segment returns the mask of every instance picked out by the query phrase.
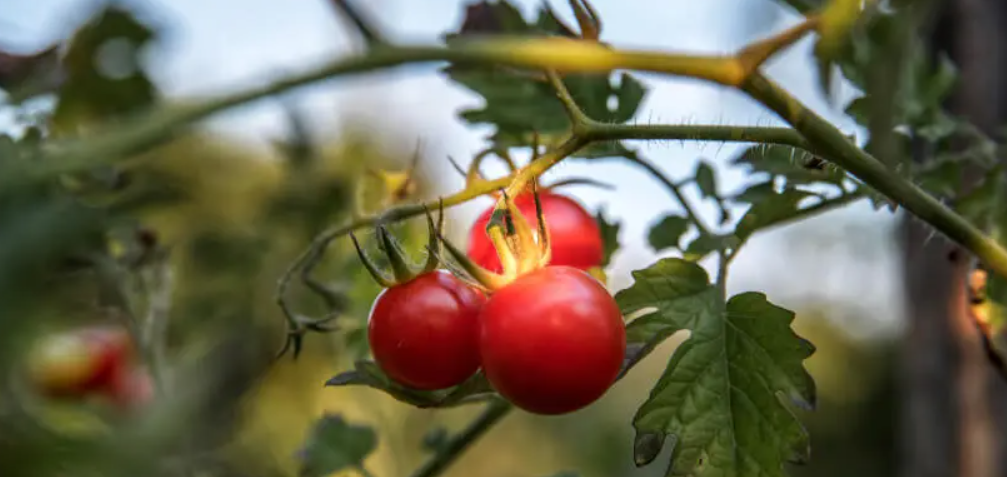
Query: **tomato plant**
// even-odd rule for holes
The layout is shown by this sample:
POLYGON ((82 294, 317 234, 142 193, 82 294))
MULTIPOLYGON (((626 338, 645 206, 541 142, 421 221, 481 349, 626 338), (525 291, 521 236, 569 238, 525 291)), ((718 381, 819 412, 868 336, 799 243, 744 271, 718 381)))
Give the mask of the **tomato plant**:
MULTIPOLYGON (((555 265, 568 266, 585 270, 601 265, 604 254, 604 246, 598 223, 577 201, 569 197, 549 191, 539 192, 542 211, 550 237, 551 257, 550 264, 555 265)), ((468 243, 468 256, 477 264, 491 271, 498 272, 503 271, 495 248, 486 233, 486 229, 494 209, 491 207, 480 214, 470 228, 468 243)), ((532 193, 524 193, 514 199, 515 204, 526 219, 536 226, 535 202, 532 193)))
MULTIPOLYGON (((860 201, 913 214, 961 248, 951 258, 973 253, 975 276, 971 315, 989 361, 1007 377, 1007 213, 1002 140, 944 110, 956 76, 953 65, 921 50, 915 34, 923 12, 892 1, 781 0, 797 12, 793 26, 726 54, 708 55, 619 47, 619 39, 604 38, 598 13, 586 0, 569 0, 571 24, 546 1, 532 18, 507 0, 468 2, 459 27, 443 35, 443 44, 415 47, 388 40, 347 0, 331 1, 365 42, 355 54, 271 83, 173 105, 146 74, 146 53, 159 35, 121 8, 106 8, 63 44, 29 55, 0 51, 3 117, 25 127, 0 136, 0 370, 21 357, 16 332, 34 327, 34 318, 86 303, 95 320, 116 317, 131 330, 85 329, 45 338, 27 359, 27 376, 41 398, 101 396, 122 409, 157 403, 151 414, 114 420, 101 438, 65 436, 34 425, 16 396, 0 385, 0 467, 12 475, 49 476, 77 467, 99 475, 195 474, 243 475, 228 458, 248 455, 219 441, 190 442, 229 427, 216 419, 238 408, 266 365, 258 346, 282 346, 277 356, 299 357, 307 335, 336 331, 338 356, 355 362, 325 382, 329 386, 365 386, 418 409, 485 406, 472 422, 455 433, 442 429, 423 440, 431 454, 412 476, 436 477, 513 408, 540 415, 565 414, 590 407, 672 335, 687 334, 646 390, 620 388, 640 398, 632 420, 632 463, 644 467, 670 446, 667 475, 781 476, 791 463, 810 459, 809 436, 801 411, 816 407, 816 384, 804 365, 816 348, 793 331, 794 314, 757 291, 729 292, 728 278, 736 258, 754 234, 860 201), (468 125, 492 130, 470 159, 464 187, 435 198, 418 176, 419 148, 405 171, 386 171, 355 149, 330 164, 323 157, 335 148, 314 144, 305 120, 291 111, 289 138, 269 140, 283 160, 250 161, 242 149, 236 170, 255 171, 249 183, 235 185, 215 140, 168 155, 192 161, 170 172, 133 158, 162 155, 206 116, 320 80, 417 62, 443 63, 442 77, 481 99, 457 115, 468 125), (592 215, 575 199, 536 185, 562 161, 601 159, 639 168, 664 189, 668 203, 649 202, 634 212, 663 211, 647 219, 646 241, 658 259, 636 270, 605 269, 620 240, 620 225, 592 215), (640 115, 651 84, 663 75, 686 76, 745 95, 781 120, 780 125, 658 124, 640 115), (822 94, 831 92, 835 75, 859 95, 842 108, 863 131, 835 127, 778 84, 764 62, 812 34, 822 94), (690 172, 652 161, 641 141, 699 141, 742 144, 726 163, 696 158, 690 172), (469 241, 459 248, 444 234, 443 209, 490 195, 497 203, 457 231, 469 241), (426 212, 429 226, 425 264, 417 272, 394 237, 426 212), (259 318, 282 318, 282 343, 258 339, 259 318), (370 261, 354 234, 372 229, 386 260, 370 261), (492 153, 511 166, 502 177, 483 177, 478 164, 492 153), (28 115, 20 101, 54 95, 52 108, 28 115), (375 288, 351 259, 345 237, 351 238, 375 288), (717 183, 726 167, 752 181, 717 183), (157 209, 167 203, 180 206, 182 219, 157 209), (519 168, 510 157, 517 152, 531 158, 519 168), (624 275, 609 285, 590 276, 624 275), (221 180, 204 180, 207 170, 217 170, 221 180), (380 184, 381 192, 363 190, 366 182, 380 184), (118 466, 111 452, 131 455, 118 466), (288 246, 310 242, 297 256, 288 246), (279 275, 274 297, 261 293, 271 286, 279 275), (207 348, 227 350, 192 358, 207 348), (328 178, 330 168, 350 170, 328 178)), ((372 429, 326 414, 311 431, 297 475, 319 477, 348 469, 374 476, 363 463, 380 441, 372 429)))
POLYGON ((412 388, 423 390, 441 389, 457 385, 473 375, 479 367, 478 326, 478 315, 486 299, 482 293, 445 271, 437 270, 383 290, 374 303, 368 321, 368 339, 376 361, 391 378, 412 388))
POLYGON ((494 293, 487 302, 480 315, 481 327, 479 344, 483 368, 488 380, 500 394, 522 409, 539 414, 562 414, 580 409, 601 397, 614 382, 622 366, 626 346, 624 325, 619 307, 602 284, 582 270, 563 266, 549 266, 524 275, 494 293))

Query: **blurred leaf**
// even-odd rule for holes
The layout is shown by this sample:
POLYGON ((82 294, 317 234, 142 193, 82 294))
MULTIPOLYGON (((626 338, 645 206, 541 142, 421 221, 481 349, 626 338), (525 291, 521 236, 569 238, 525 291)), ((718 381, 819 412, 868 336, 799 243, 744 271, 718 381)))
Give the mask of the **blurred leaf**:
POLYGON ((757 145, 748 148, 732 161, 732 165, 739 166, 746 166, 750 174, 761 173, 767 173, 773 177, 783 177, 789 186, 805 184, 822 183, 838 186, 842 184, 846 177, 845 173, 837 168, 827 165, 820 169, 805 167, 808 162, 813 160, 816 156, 805 151, 788 146, 774 145, 757 145))
POLYGON ((459 385, 451 389, 434 391, 420 391, 407 388, 396 383, 386 376, 374 362, 364 360, 356 361, 355 370, 342 373, 328 380, 326 386, 362 385, 383 391, 399 401, 421 408, 435 408, 452 407, 480 401, 493 393, 492 389, 481 372, 459 385))
POLYGON ((925 169, 914 175, 914 179, 917 185, 932 194, 939 198, 943 197, 948 198, 956 196, 963 180, 963 163, 957 160, 933 160, 925 165, 925 169))
POLYGON ((782 475, 785 462, 805 462, 810 451, 807 432, 781 397, 801 407, 814 407, 816 386, 802 364, 815 350, 811 344, 796 335, 790 327, 794 314, 767 301, 763 294, 751 292, 736 295, 725 303, 701 266, 680 259, 668 258, 659 261, 647 269, 633 272, 634 285, 615 294, 625 316, 644 310, 654 310, 631 321, 627 327, 627 342, 642 342, 688 330, 692 333, 674 352, 664 373, 634 417, 636 432, 634 457, 638 467, 648 464, 657 457, 668 435, 672 437, 672 456, 667 475, 717 476, 721 475, 744 476, 782 475))
POLYGON ((612 256, 619 248, 618 235, 622 223, 615 221, 610 222, 605 216, 604 210, 600 209, 596 215, 595 219, 598 224, 603 242, 604 251, 603 258, 601 265, 603 267, 607 266, 610 262, 612 256))
POLYGON ((59 45, 56 44, 34 54, 17 54, 4 51, 0 51, 0 88, 6 92, 11 103, 18 103, 30 97, 50 92, 57 87, 64 77, 59 64, 59 45))
POLYGON ((981 227, 985 227, 988 221, 996 219, 997 212, 1003 207, 1002 203, 1003 199, 998 190, 1004 186, 1003 170, 1005 166, 1000 165, 987 172, 972 189, 954 200, 953 209, 974 224, 981 227))
POLYGON ((687 232, 691 224, 690 220, 686 217, 678 215, 667 215, 651 227, 648 236, 649 243, 654 250, 658 252, 668 248, 679 248, 682 235, 687 232))
POLYGON ((860 17, 862 9, 863 0, 829 0, 818 13, 818 38, 814 47, 815 58, 819 68, 820 87, 827 96, 831 96, 831 82, 833 65, 843 52, 850 39, 850 32, 860 17))
POLYGON ((700 191, 706 198, 719 198, 717 189, 716 174, 713 167, 707 161, 700 160, 697 164, 694 176, 694 180, 700 191))
POLYGON ((799 209, 798 204, 804 199, 814 194, 796 189, 788 188, 753 204, 741 219, 736 226, 734 235, 743 242, 755 232, 761 228, 774 224, 780 220, 794 215, 799 209))
MULTIPOLYGON (((450 78, 483 97, 486 103, 483 107, 461 111, 461 117, 471 124, 491 124, 497 127, 492 139, 498 147, 519 147, 532 145, 535 133, 546 144, 568 131, 570 124, 565 111, 552 88, 541 73, 505 67, 489 68, 453 65, 444 69, 450 78)), ((563 77, 564 83, 577 103, 590 118, 606 123, 627 123, 635 114, 646 93, 644 85, 626 72, 614 77, 610 74, 568 74, 563 77)), ((491 3, 484 1, 468 7, 460 31, 446 35, 448 43, 473 34, 514 34, 571 36, 570 29, 558 21, 550 8, 546 6, 540 9, 538 20, 532 23, 523 20, 518 10, 507 1, 491 3)), ((629 153, 621 143, 610 141, 592 145, 581 150, 573 157, 588 158, 625 155, 629 153)))
POLYGON ((709 235, 699 235, 689 243, 683 251, 683 258, 690 261, 699 261, 703 259, 711 253, 720 249, 723 245, 721 238, 709 235))
POLYGON ((772 179, 751 185, 742 191, 731 197, 731 200, 735 202, 754 203, 764 200, 771 196, 776 194, 776 190, 774 182, 772 179))
POLYGON ((67 78, 58 92, 58 101, 53 118, 54 127, 58 130, 73 131, 75 124, 97 121, 135 111, 151 104, 158 99, 159 94, 152 82, 148 79, 141 64, 141 52, 156 36, 151 29, 137 20, 130 12, 114 7, 108 7, 82 27, 70 41, 69 47, 63 60, 67 78))
POLYGON ((423 449, 433 453, 441 452, 445 447, 449 441, 449 434, 447 429, 442 426, 437 427, 432 429, 425 434, 422 441, 422 445, 423 449))
POLYGON ((300 452, 301 464, 299 477, 324 477, 342 470, 352 468, 362 468, 364 459, 377 447, 377 435, 371 427, 353 425, 346 422, 341 416, 328 414, 317 421, 311 431, 304 449, 300 452))

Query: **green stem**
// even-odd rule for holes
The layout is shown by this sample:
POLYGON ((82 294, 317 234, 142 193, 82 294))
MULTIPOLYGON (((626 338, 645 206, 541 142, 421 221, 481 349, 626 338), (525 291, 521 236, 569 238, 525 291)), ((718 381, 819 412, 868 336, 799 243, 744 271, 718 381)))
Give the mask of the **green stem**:
POLYGON ((851 173, 865 183, 893 200, 918 217, 977 255, 989 269, 1002 276, 1007 277, 1007 250, 964 218, 912 183, 896 174, 875 158, 855 145, 826 120, 805 107, 788 93, 763 75, 757 72, 752 74, 742 87, 744 91, 774 111, 803 135, 814 147, 815 152, 851 173))
POLYGON ((503 400, 495 400, 468 426, 454 437, 432 457, 412 474, 411 477, 434 477, 440 474, 459 458, 474 442, 504 417, 512 408, 511 404, 503 400))
POLYGON ((807 150, 811 148, 800 133, 792 128, 773 127, 696 125, 636 125, 608 124, 591 121, 585 133, 588 139, 592 141, 623 140, 689 140, 764 143, 787 145, 807 150))
POLYGON ((641 167, 662 184, 675 198, 680 204, 696 227, 701 236, 714 236, 710 228, 704 222, 681 191, 680 187, 673 182, 651 163, 639 157, 635 154, 630 154, 626 159, 630 162, 641 167))

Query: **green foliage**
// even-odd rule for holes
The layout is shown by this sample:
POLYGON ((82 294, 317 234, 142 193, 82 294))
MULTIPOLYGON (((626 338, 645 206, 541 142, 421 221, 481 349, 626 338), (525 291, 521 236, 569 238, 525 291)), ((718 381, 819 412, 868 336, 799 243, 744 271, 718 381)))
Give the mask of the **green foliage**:
POLYGON ((141 62, 141 51, 157 40, 155 32, 140 22, 129 12, 116 7, 109 7, 92 19, 73 36, 63 61, 63 70, 66 78, 58 92, 58 103, 53 116, 54 126, 62 130, 70 130, 74 124, 90 122, 133 112, 154 102, 159 95, 155 87, 147 77, 141 62))
MULTIPOLYGON (((497 148, 526 147, 535 143, 535 136, 546 145, 561 138, 570 128, 570 121, 562 105, 543 74, 502 67, 486 68, 452 65, 444 70, 451 79, 483 97, 486 104, 480 108, 462 111, 460 117, 471 124, 492 124, 497 129, 490 139, 497 148)), ((614 74, 565 74, 563 80, 575 101, 591 119, 606 123, 621 124, 633 119, 646 93, 646 88, 629 73, 614 74)), ((548 5, 541 6, 536 21, 526 21, 512 4, 505 0, 494 2, 483 1, 469 6, 459 31, 446 35, 447 42, 462 41, 470 35, 506 34, 574 36, 571 29, 560 22, 548 5)), ((575 157, 601 157, 625 155, 629 152, 621 143, 612 141, 591 145, 576 153, 575 157)))
POLYGON ((343 372, 326 381, 326 386, 346 386, 353 385, 370 387, 384 392, 402 402, 421 408, 447 408, 481 401, 492 396, 492 390, 482 373, 478 373, 461 384, 450 389, 433 391, 422 391, 410 389, 396 383, 383 373, 376 363, 366 360, 360 360, 355 363, 354 370, 343 372))
POLYGON ((597 212, 595 219, 598 224, 604 247, 604 253, 601 266, 604 267, 608 265, 613 255, 619 248, 618 235, 621 227, 621 223, 617 221, 610 221, 605 215, 605 211, 602 209, 597 212))
POLYGON ((691 224, 690 220, 685 216, 671 214, 664 217, 658 222, 651 227, 648 236, 648 242, 655 251, 660 251, 669 248, 679 248, 682 236, 688 231, 691 224))
POLYGON ((350 424, 338 415, 325 415, 313 427, 300 457, 302 461, 299 477, 323 477, 342 470, 352 468, 362 469, 364 459, 377 447, 377 436, 373 428, 350 424))
POLYGON ((809 451, 808 436, 790 407, 779 399, 783 397, 802 407, 813 406, 815 399, 814 383, 802 364, 814 351, 814 347, 790 330, 793 313, 768 302, 763 294, 751 292, 739 294, 725 301, 716 286, 710 284, 705 271, 697 265, 680 259, 669 258, 659 261, 648 269, 634 272, 634 284, 615 296, 626 316, 646 309, 645 314, 632 320, 627 328, 627 340, 652 346, 679 331, 690 330, 690 337, 675 351, 665 371, 634 418, 636 431, 635 462, 644 466, 655 459, 669 434, 673 438, 672 462, 666 475, 723 475, 740 476, 781 475, 786 461, 806 461, 809 451))

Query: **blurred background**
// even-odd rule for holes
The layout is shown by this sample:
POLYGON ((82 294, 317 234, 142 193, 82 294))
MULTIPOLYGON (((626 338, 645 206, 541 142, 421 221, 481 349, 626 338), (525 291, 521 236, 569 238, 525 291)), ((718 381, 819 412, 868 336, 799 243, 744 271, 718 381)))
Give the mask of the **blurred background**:
MULTIPOLYGON (((368 470, 377 477, 406 476, 430 454, 421 445, 431 429, 462 427, 479 409, 418 410, 368 388, 323 388, 322 383, 367 353, 361 326, 377 289, 356 262, 348 243, 338 241, 316 274, 324 280, 349 277, 349 318, 340 334, 308 335, 300 359, 266 363, 282 339, 282 319, 272 294, 277 278, 315 233, 347 216, 353 185, 365 167, 404 168, 420 144, 420 196, 430 197, 459 190, 465 184, 447 162, 448 155, 464 164, 480 150, 490 129, 469 126, 457 119, 457 111, 480 104, 481 98, 451 82, 433 65, 419 65, 321 83, 222 113, 130 164, 131 180, 149 187, 126 206, 171 254, 166 266, 172 277, 169 345, 178 370, 167 382, 190 391, 169 411, 148 413, 119 438, 89 409, 57 404, 27 404, 33 421, 9 421, 0 432, 0 473, 3 477, 127 475, 145 465, 142 456, 113 466, 96 457, 127 452, 124 443, 178 445, 206 475, 296 475, 296 455, 316 419, 327 410, 379 429, 378 450, 367 459, 368 470), (172 412, 185 412, 193 429, 160 432, 172 412), (295 161, 306 137, 318 161, 299 166, 295 161), (292 128, 292 112, 301 122, 303 129, 292 128)), ((801 415, 812 437, 812 462, 792 469, 793 476, 887 476, 906 471, 907 447, 906 420, 913 403, 903 396, 913 349, 928 351, 938 341, 914 345, 913 322, 907 307, 902 217, 862 202, 755 236, 733 264, 729 292, 764 290, 772 301, 797 312, 796 330, 819 349, 806 364, 818 385, 819 409, 801 415)), ((146 43, 134 70, 119 73, 125 81, 108 90, 83 91, 59 111, 53 133, 80 133, 102 114, 95 102, 182 103, 266 82, 363 48, 349 25, 326 0, 269 1, 133 0, 116 3, 157 34, 146 43)), ((544 477, 568 470, 593 477, 664 475, 662 463, 639 469, 632 464, 632 417, 676 345, 668 341, 592 407, 566 416, 545 418, 517 412, 507 418, 444 474, 448 476, 544 477)), ((801 17, 787 6, 770 0, 594 0, 604 24, 603 39, 613 45, 723 54, 798 22, 801 17)), ((625 162, 563 162, 546 175, 551 180, 582 176, 601 177, 615 188, 570 187, 567 191, 589 208, 621 221, 620 247, 607 271, 613 292, 631 284, 630 271, 648 266, 659 256, 647 243, 647 231, 657 218, 678 208, 659 185, 625 162)), ((11 269, 6 283, 21 283, 5 292, 4 370, 16 375, 17 355, 49 328, 26 316, 45 316, 62 324, 112 320, 103 309, 88 309, 85 294, 101 292, 102 277, 72 275, 55 281, 22 280, 24 270, 11 269), (44 290, 53 300, 24 299, 44 290)), ((779 119, 739 93, 695 81, 640 74, 649 89, 634 122, 779 126, 779 119)), ((0 16, 0 49, 11 54, 34 54, 64 39, 106 6, 93 0, 4 0, 0 16)), ((431 43, 460 26, 467 2, 452 0, 374 0, 356 3, 396 42, 431 43)), ((832 99, 820 94, 809 38, 771 61, 768 74, 847 134, 866 134, 842 109, 857 92, 841 83, 832 99)), ((673 179, 689 175, 700 157, 715 163, 721 189, 737 191, 747 183, 746 172, 728 163, 746 145, 652 141, 634 145, 673 179)), ((944 394, 932 397, 951 415, 962 398, 954 391, 966 368, 956 357, 952 369, 940 375, 941 365, 922 365, 924 380, 944 394)), ((22 135, 31 112, 53 107, 51 99, 41 98, 0 112, 0 130, 22 135)), ((491 202, 482 198, 449 211, 448 236, 461 243, 469 222, 491 202)), ((940 445, 952 448, 944 461, 959 466, 962 419, 948 418, 940 445)), ((969 442, 1003 458, 998 430, 991 426, 969 442)), ((324 314, 325 305, 297 288, 295 303, 316 315, 324 314)), ((575 23, 564 1, 552 3, 562 20, 575 23)), ((52 220, 77 233, 71 212, 52 220)), ((954 475, 1000 475, 993 464, 985 470, 962 471, 954 475)), ((422 240, 422 224, 412 224, 401 232, 422 240)), ((538 1, 514 1, 530 16, 538 1)), ((959 356, 952 337, 941 356, 959 356)), ((928 247, 948 247, 943 239, 926 237, 928 247)), ((712 222, 718 213, 712 205, 701 210, 712 222)), ((942 318, 951 307, 929 304, 942 318)), ((986 363, 973 359, 972 369, 982 374, 986 363)), ((487 175, 502 174, 503 168, 486 167, 487 175)), ((0 224, 16 227, 16 214, 0 224)), ((934 318, 949 330, 952 319, 934 318)))

